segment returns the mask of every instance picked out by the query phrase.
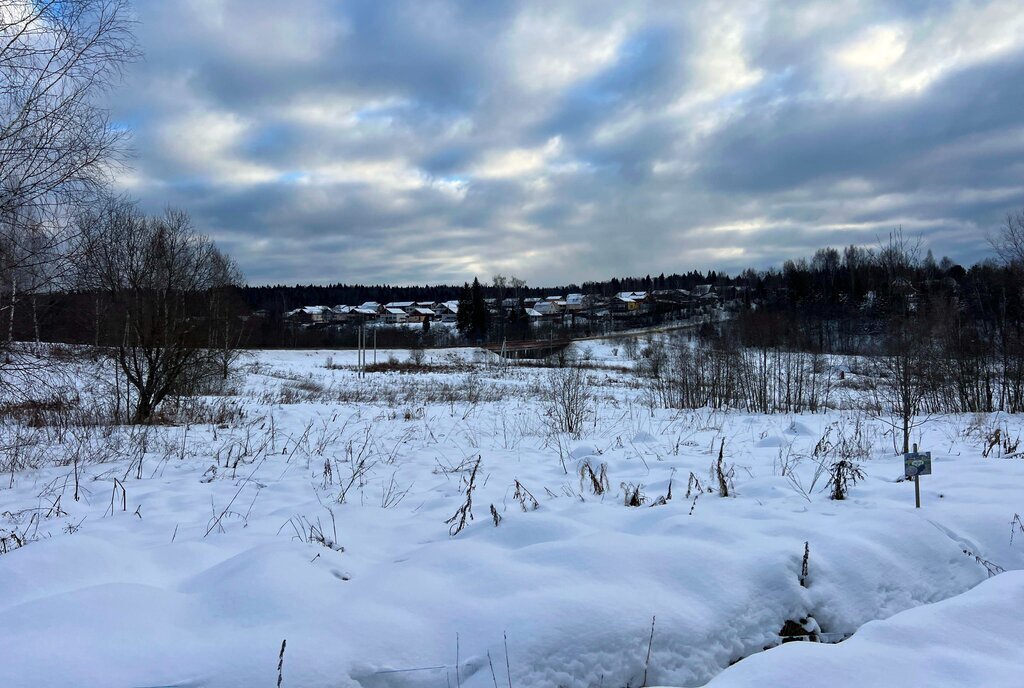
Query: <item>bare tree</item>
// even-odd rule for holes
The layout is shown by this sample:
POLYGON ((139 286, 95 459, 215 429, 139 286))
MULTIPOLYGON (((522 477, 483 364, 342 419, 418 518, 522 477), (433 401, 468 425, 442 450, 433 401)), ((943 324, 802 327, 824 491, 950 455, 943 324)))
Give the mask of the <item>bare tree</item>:
MULTIPOLYGON (((15 307, 27 297, 30 302, 37 338, 38 328, 34 297, 41 292, 55 288, 67 273, 66 249, 74 231, 73 215, 95 200, 119 158, 125 132, 111 125, 99 99, 119 78, 122 67, 137 55, 125 0, 0 0, 0 296, 8 331, 5 341, 10 341, 15 307)), ((4 372, 24 362, 10 363, 12 355, 5 356, 4 372)))
POLYGON ((213 284, 218 285, 210 290, 209 311, 209 348, 223 381, 228 378, 231 368, 242 354, 242 346, 248 333, 248 317, 245 306, 238 291, 238 286, 244 282, 242 274, 236 263, 229 257, 221 252, 212 257, 213 284))
POLYGON ((1002 262, 1011 267, 1020 268, 1024 267, 1024 209, 1008 214, 1005 221, 998 234, 992 236, 988 239, 1002 262))
POLYGON ((890 325, 890 331, 885 339, 885 351, 875 359, 874 408, 879 417, 902 435, 902 452, 909 452, 911 432, 929 419, 922 415, 924 398, 935 382, 933 373, 936 354, 931 332, 916 319, 898 319, 890 325))
POLYGON ((195 231, 187 214, 173 209, 158 217, 145 217, 128 201, 115 200, 81 220, 81 286, 96 291, 103 299, 106 328, 104 340, 116 363, 137 395, 132 421, 138 423, 148 422, 155 410, 168 395, 190 393, 199 384, 224 371, 230 360, 225 361, 221 344, 210 348, 210 330, 222 331, 222 325, 212 326, 220 316, 220 295, 240 282, 240 275, 229 259, 205 236, 195 231))

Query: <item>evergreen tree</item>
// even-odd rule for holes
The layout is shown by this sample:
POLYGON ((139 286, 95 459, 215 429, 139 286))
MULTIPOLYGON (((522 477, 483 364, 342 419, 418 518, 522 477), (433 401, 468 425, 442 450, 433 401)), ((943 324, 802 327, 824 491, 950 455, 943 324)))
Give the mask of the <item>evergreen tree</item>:
POLYGON ((472 334, 475 339, 480 340, 486 337, 488 326, 489 314, 486 302, 484 300, 483 291, 478 279, 474 277, 474 281, 471 290, 471 307, 470 326, 472 334))
POLYGON ((468 335, 473 325, 473 295, 469 284, 465 282, 462 292, 458 301, 458 311, 456 319, 457 330, 464 335, 468 335))

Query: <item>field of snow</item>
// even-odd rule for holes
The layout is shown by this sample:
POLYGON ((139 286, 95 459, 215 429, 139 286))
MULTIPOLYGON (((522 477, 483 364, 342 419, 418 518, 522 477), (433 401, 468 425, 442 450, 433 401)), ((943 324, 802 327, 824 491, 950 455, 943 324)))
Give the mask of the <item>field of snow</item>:
POLYGON ((278 684, 286 687, 587 686, 971 685, 1013 685, 1023 665, 1024 529, 1013 516, 1024 513, 1024 459, 983 454, 985 433, 1021 434, 1022 419, 1014 416, 944 416, 923 424, 913 439, 933 455, 933 475, 922 478, 920 510, 886 424, 851 408, 813 415, 757 415, 713 410, 679 411, 651 407, 630 362, 613 342, 587 342, 587 375, 594 396, 578 438, 553 429, 547 398, 566 380, 558 368, 498 366, 490 356, 468 349, 428 352, 432 372, 385 372, 356 376, 354 352, 266 351, 245 360, 229 395, 206 400, 224 416, 212 423, 115 430, 93 440, 91 458, 72 463, 65 438, 49 437, 55 462, 6 474, 0 482, 0 533, 16 533, 26 543, 0 554, 0 686, 11 688, 145 686, 238 687, 278 684), (842 502, 828 499, 828 446, 841 434, 855 439, 865 476, 842 502), (781 643, 780 630, 797 625, 827 643, 781 643), (720 451, 727 497, 713 471, 720 451), (624 494, 639 487, 640 506, 626 506, 624 494))

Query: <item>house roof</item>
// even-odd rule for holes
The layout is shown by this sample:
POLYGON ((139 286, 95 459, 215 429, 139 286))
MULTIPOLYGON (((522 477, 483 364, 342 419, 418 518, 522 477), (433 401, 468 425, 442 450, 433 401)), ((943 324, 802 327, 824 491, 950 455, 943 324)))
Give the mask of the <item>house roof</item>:
POLYGON ((542 313, 533 308, 524 308, 525 312, 527 316, 532 317, 542 317, 543 315, 542 313))
POLYGON ((418 307, 414 309, 414 313, 420 315, 433 316, 434 314, 433 310, 426 308, 418 307))
POLYGON ((291 312, 294 314, 295 313, 303 312, 307 314, 312 315, 322 314, 329 309, 325 306, 306 306, 291 312))
POLYGON ((413 307, 416 303, 412 301, 396 301, 385 304, 385 308, 406 308, 413 307))
POLYGON ((392 315, 406 315, 405 311, 400 308, 390 307, 386 307, 386 313, 392 315))

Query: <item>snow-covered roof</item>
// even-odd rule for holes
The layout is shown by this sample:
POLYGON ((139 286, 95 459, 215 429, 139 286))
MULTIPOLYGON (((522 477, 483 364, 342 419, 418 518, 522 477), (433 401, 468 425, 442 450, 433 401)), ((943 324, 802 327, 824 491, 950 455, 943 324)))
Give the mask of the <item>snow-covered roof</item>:
POLYGON ((542 317, 543 315, 542 313, 533 308, 524 308, 525 312, 527 316, 532 317, 542 317))
POLYGON ((295 315, 299 313, 304 313, 310 315, 317 315, 322 314, 329 309, 325 306, 305 306, 289 312, 288 315, 295 315))
POLYGON ((386 303, 385 307, 390 309, 393 308, 408 308, 414 306, 416 302, 410 301, 395 301, 395 302, 386 303))
POLYGON ((360 305, 359 308, 376 310, 379 309, 380 305, 378 302, 373 301, 369 301, 360 305))
POLYGON ((346 305, 336 305, 331 309, 336 313, 341 314, 345 314, 350 313, 353 309, 353 307, 346 305))
POLYGON ((349 312, 364 315, 378 315, 377 309, 359 307, 355 307, 349 312))
POLYGON ((434 312, 428 308, 418 307, 414 309, 414 313, 419 314, 417 315, 433 316, 434 312))
POLYGON ((582 304, 583 300, 583 294, 574 293, 572 294, 568 294, 565 300, 567 304, 572 305, 578 305, 582 304))
POLYGON ((405 311, 400 308, 386 307, 386 313, 393 315, 406 315, 405 311))

